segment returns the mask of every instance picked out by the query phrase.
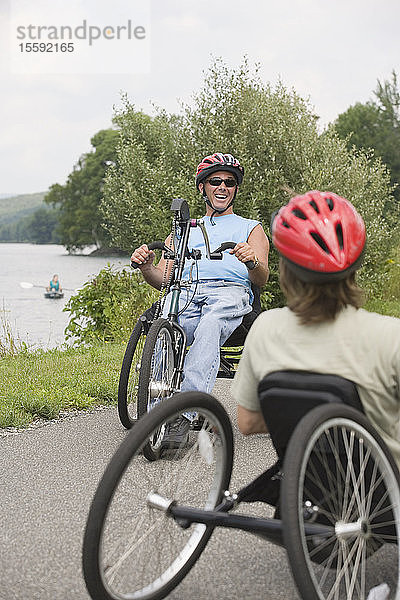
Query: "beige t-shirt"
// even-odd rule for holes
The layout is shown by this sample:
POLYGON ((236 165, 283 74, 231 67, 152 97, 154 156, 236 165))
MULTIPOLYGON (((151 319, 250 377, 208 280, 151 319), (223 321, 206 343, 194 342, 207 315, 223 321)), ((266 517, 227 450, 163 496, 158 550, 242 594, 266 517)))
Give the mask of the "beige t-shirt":
POLYGON ((269 373, 280 370, 300 370, 339 375, 353 381, 357 386, 366 415, 385 441, 400 467, 400 320, 348 306, 339 314, 335 321, 314 325, 300 325, 297 316, 286 307, 263 312, 255 321, 247 337, 242 358, 232 385, 232 395, 239 404, 248 410, 259 411, 260 407, 257 390, 260 380, 269 373))

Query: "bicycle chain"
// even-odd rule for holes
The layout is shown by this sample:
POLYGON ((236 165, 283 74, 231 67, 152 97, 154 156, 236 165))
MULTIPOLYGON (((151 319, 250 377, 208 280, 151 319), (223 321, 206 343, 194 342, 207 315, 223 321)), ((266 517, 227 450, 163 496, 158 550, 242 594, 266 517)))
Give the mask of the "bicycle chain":
MULTIPOLYGON (((173 260, 174 262, 167 282, 167 273, 169 264, 172 259, 167 259, 166 264, 163 275, 159 296, 157 301, 154 320, 156 320, 162 312, 164 307, 166 297, 169 292, 171 284, 175 269, 175 265, 177 261, 176 255, 173 260)), ((170 245, 168 249, 172 252, 176 231, 176 215, 173 219, 171 233, 170 245)))

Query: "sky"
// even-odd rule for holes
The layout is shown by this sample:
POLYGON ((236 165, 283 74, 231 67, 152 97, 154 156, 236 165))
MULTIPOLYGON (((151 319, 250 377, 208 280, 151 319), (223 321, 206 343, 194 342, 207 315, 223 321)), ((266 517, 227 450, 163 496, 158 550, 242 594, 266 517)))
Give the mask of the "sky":
POLYGON ((193 0, 40 0, 0 0, 0 80, 1 84, 0 139, 0 195, 44 192, 54 183, 64 184, 79 156, 90 150, 90 138, 101 129, 110 127, 115 107, 121 107, 121 93, 125 93, 138 110, 154 115, 154 105, 175 113, 181 110, 181 102, 190 104, 192 98, 202 87, 205 73, 210 67, 214 58, 222 58, 229 67, 238 68, 246 54, 251 65, 259 64, 261 80, 274 86, 279 80, 308 100, 319 118, 321 129, 352 105, 371 99, 378 80, 390 79, 393 68, 400 74, 400 0, 256 0, 207 3, 193 0), (75 40, 75 53, 22 54, 17 45, 27 42, 27 31, 17 39, 16 25, 54 23, 55 14, 64 25, 95 24, 100 27, 112 24, 115 35, 117 23, 141 27, 137 39, 122 39, 127 30, 120 30, 121 40, 94 40, 89 48, 88 41, 75 40), (46 72, 52 59, 52 72, 46 72))

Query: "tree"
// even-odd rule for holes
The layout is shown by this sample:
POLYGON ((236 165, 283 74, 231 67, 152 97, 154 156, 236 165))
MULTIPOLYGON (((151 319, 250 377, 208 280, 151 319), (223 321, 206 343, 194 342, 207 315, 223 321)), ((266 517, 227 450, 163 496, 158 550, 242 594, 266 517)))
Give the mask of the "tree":
POLYGON ((58 211, 52 208, 45 207, 41 207, 32 214, 24 217, 15 222, 0 226, 0 240, 11 242, 28 242, 40 244, 45 244, 52 243, 59 244, 60 240, 57 232, 58 222, 58 211))
POLYGON ((346 144, 349 149, 354 145, 356 148, 366 150, 373 149, 376 155, 381 157, 384 163, 389 167, 391 176, 391 183, 394 187, 394 194, 397 200, 400 200, 400 148, 400 93, 398 89, 397 74, 393 71, 391 80, 386 80, 382 83, 378 80, 376 89, 374 93, 375 99, 364 104, 357 103, 339 116, 333 125, 341 138, 346 140, 346 144))
POLYGON ((46 203, 59 207, 59 220, 58 231, 63 245, 71 252, 93 244, 98 248, 111 246, 110 237, 102 226, 102 217, 99 207, 103 192, 103 184, 105 173, 109 165, 116 161, 116 146, 119 134, 114 128, 100 131, 92 137, 91 142, 94 150, 80 157, 65 185, 54 184, 45 198, 46 203))
POLYGON ((185 154, 180 151, 177 134, 181 120, 162 111, 154 118, 136 110, 125 95, 123 109, 115 114, 114 120, 120 131, 120 137, 117 147, 118 165, 111 166, 105 179, 104 196, 101 206, 106 227, 114 244, 123 249, 129 250, 140 243, 168 236, 170 202, 174 196, 187 197, 190 187, 187 181, 186 160, 183 166, 185 154))
MULTIPOLYGON (((332 127, 320 134, 317 127, 317 117, 306 102, 293 90, 288 90, 280 83, 274 88, 260 81, 257 70, 252 73, 246 61, 237 69, 230 70, 221 60, 216 60, 205 76, 203 89, 193 97, 192 106, 183 106, 181 115, 168 115, 162 110, 152 119, 138 113, 125 97, 125 107, 115 116, 122 137, 117 147, 118 165, 107 172, 102 207, 106 224, 114 243, 128 250, 142 243, 165 237, 170 225, 169 205, 173 197, 185 197, 189 202, 194 216, 203 214, 204 206, 194 186, 195 166, 204 155, 216 151, 229 152, 239 157, 245 168, 245 177, 236 201, 237 211, 244 216, 259 219, 268 232, 271 213, 289 199, 288 188, 300 193, 310 189, 331 190, 348 198, 359 208, 367 223, 369 240, 363 278, 365 285, 376 292, 384 277, 382 265, 393 242, 393 232, 383 214, 384 206, 390 197, 389 177, 381 161, 347 147, 332 127)), ((268 286, 274 305, 282 300, 277 282, 277 254, 271 251, 272 280, 268 286)))
POLYGON ((25 225, 25 236, 28 241, 39 244, 57 243, 61 242, 57 233, 58 221, 58 211, 44 207, 36 210, 31 217, 30 217, 25 225))
POLYGON ((398 127, 400 124, 400 91, 398 90, 397 75, 394 69, 392 72, 392 81, 385 80, 383 84, 378 80, 376 89, 374 93, 377 99, 378 105, 386 120, 394 127, 398 127))

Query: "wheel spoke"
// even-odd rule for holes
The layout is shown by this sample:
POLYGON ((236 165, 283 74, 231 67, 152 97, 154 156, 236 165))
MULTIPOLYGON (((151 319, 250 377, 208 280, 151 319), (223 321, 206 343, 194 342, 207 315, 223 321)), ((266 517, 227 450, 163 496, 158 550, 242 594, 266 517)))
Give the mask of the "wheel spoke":
POLYGON ((366 573, 367 551, 367 547, 365 543, 364 542, 362 550, 361 569, 360 580, 361 578, 360 591, 360 600, 365 600, 366 580, 366 573))
MULTIPOLYGON (((324 568, 322 575, 319 580, 319 584, 322 589, 325 584, 326 578, 328 577, 331 571, 335 558, 338 554, 338 550, 339 544, 337 539, 333 538, 334 544, 332 550, 329 554, 326 560, 319 564, 324 568)), ((320 547, 319 550, 324 549, 320 547)))
POLYGON ((352 461, 351 459, 353 450, 354 438, 354 432, 350 431, 350 444, 347 437, 345 428, 342 428, 341 431, 342 435, 342 439, 347 458, 346 465, 346 471, 344 497, 341 519, 345 521, 348 510, 348 505, 352 500, 351 481, 353 480, 354 474, 352 467, 352 461))
POLYGON ((120 568, 136 549, 140 547, 144 540, 146 538, 155 530, 159 523, 158 522, 165 516, 161 514, 152 526, 147 528, 143 535, 138 538, 136 536, 138 528, 142 525, 144 520, 144 515, 142 520, 137 523, 130 539, 126 545, 126 548, 120 557, 116 561, 112 566, 108 566, 105 573, 108 577, 108 583, 112 584, 120 568))
MULTIPOLYGON (((359 545, 359 540, 356 540, 349 552, 348 544, 345 542, 341 542, 340 545, 344 559, 340 570, 337 574, 336 580, 334 586, 340 588, 341 581, 344 581, 346 592, 346 598, 353 598, 353 594, 354 584, 353 575, 356 570, 352 568, 354 565, 353 561, 353 557, 356 552, 359 545)), ((328 600, 333 597, 331 595, 326 598, 328 600)))
MULTIPOLYGON (((321 500, 314 495, 310 488, 311 482, 315 488, 322 492, 325 506, 325 503, 330 511, 329 515, 336 515, 332 522, 337 519, 337 508, 334 506, 335 488, 332 490, 330 486, 328 490, 322 483, 320 473, 322 472, 315 466, 314 461, 316 454, 314 451, 310 458, 309 463, 307 466, 307 470, 305 480, 305 494, 304 499, 313 499, 313 503, 320 506, 321 500)), ((325 460, 319 460, 320 470, 322 466, 324 476, 327 472, 328 466, 325 460)), ((328 475, 328 484, 330 479, 328 475)))
MULTIPOLYGON (((316 557, 326 548, 333 544, 337 544, 337 540, 335 535, 333 535, 328 538, 321 544, 319 540, 317 545, 308 553, 311 559, 316 557)), ((325 561, 319 562, 320 565, 325 566, 329 569, 334 559, 333 551, 330 551, 325 561)), ((315 537, 308 536, 306 539, 313 542, 315 541, 315 537)))
POLYGON ((382 474, 379 474, 379 478, 377 480, 378 464, 379 463, 375 462, 374 463, 372 470, 370 485, 368 492, 366 506, 367 514, 371 515, 371 506, 374 494, 382 480, 382 474))

